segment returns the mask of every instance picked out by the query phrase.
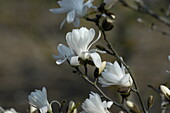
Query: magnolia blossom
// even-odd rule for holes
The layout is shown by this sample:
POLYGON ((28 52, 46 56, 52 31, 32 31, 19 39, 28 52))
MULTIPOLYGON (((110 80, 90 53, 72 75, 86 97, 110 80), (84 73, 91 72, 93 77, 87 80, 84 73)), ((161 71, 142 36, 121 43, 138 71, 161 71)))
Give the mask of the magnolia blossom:
POLYGON ((12 108, 5 110, 1 107, 0 108, 0 113, 18 113, 15 111, 16 110, 12 108))
POLYGON ((60 0, 62 1, 58 1, 58 5, 59 4, 61 8, 50 9, 51 12, 54 13, 58 14, 61 13, 67 13, 67 15, 65 19, 63 21, 60 27, 61 29, 62 27, 66 21, 68 23, 73 23, 75 27, 78 27, 80 24, 80 19, 78 18, 83 17, 87 14, 88 7, 89 8, 95 8, 92 3, 93 1, 94 0, 89 0, 85 3, 84 4, 84 0, 60 0))
POLYGON ((64 61, 68 59, 71 65, 76 66, 80 65, 79 58, 83 59, 81 60, 92 59, 96 67, 101 67, 102 65, 101 59, 98 53, 95 52, 105 53, 105 52, 97 50, 91 49, 93 50, 89 50, 92 45, 100 38, 101 34, 100 31, 98 38, 94 41, 92 42, 93 38, 94 40, 95 32, 93 28, 92 28, 89 30, 86 28, 83 27, 79 29, 73 29, 72 32, 67 33, 66 37, 67 45, 68 43, 69 47, 67 47, 61 44, 59 44, 58 49, 59 55, 53 57, 57 59, 56 63, 59 64, 63 63, 64 61))
POLYGON ((112 101, 106 102, 107 101, 102 101, 99 95, 96 93, 91 92, 90 97, 89 99, 86 99, 82 105, 82 107, 84 111, 80 113, 110 113, 107 108, 110 108, 113 103, 112 101))
POLYGON ((170 99, 170 89, 167 87, 163 85, 160 85, 160 89, 161 91, 165 96, 169 101, 170 99))
POLYGON ((105 9, 109 9, 119 0, 104 0, 104 2, 106 5, 105 4, 105 9))
POLYGON ((35 90, 35 92, 30 92, 32 93, 28 96, 29 102, 32 106, 38 108, 39 109, 41 113, 46 113, 47 111, 50 112, 52 111, 52 109, 47 99, 47 92, 45 87, 43 87, 42 91, 40 90, 35 90))
POLYGON ((124 87, 128 87, 132 86, 133 82, 132 78, 131 78, 130 74, 125 72, 126 70, 124 66, 122 64, 121 68, 117 61, 115 61, 114 64, 113 64, 109 62, 107 62, 106 67, 106 68, 102 74, 100 78, 99 76, 99 83, 103 84, 102 85, 102 87, 108 87, 112 85, 116 85, 124 87))

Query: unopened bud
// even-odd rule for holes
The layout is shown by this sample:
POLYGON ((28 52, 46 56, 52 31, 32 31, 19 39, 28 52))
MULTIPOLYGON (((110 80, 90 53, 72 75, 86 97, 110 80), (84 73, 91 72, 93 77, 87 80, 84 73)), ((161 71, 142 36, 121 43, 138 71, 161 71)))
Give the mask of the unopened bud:
POLYGON ((137 22, 141 23, 145 23, 144 22, 142 18, 137 18, 137 22))
POLYGON ((132 113, 140 113, 139 107, 137 105, 130 101, 126 101, 127 106, 132 113))
POLYGON ((70 101, 69 104, 67 113, 77 113, 77 111, 75 103, 72 101, 70 101))
POLYGON ((151 108, 154 102, 154 98, 151 94, 148 98, 147 103, 148 110, 151 108))
POLYGON ((102 65, 99 69, 99 74, 101 74, 101 72, 105 69, 106 65, 106 61, 104 61, 103 60, 102 65))
POLYGON ((123 98, 127 98, 130 94, 131 88, 127 87, 121 87, 118 91, 121 95, 123 98))
POLYGON ((30 112, 28 113, 38 113, 38 112, 37 108, 36 108, 32 106, 30 106, 30 112))
POLYGON ((97 78, 98 78, 106 66, 106 61, 103 61, 102 64, 102 66, 98 68, 95 69, 94 73, 94 77, 97 78))
POLYGON ((108 31, 112 30, 113 26, 112 21, 111 23, 111 19, 105 18, 102 23, 102 29, 103 27, 104 31, 108 31))
POLYGON ((163 94, 164 94, 168 101, 169 100, 170 102, 170 92, 169 88, 165 87, 167 86, 161 85, 160 84, 160 89, 163 94))

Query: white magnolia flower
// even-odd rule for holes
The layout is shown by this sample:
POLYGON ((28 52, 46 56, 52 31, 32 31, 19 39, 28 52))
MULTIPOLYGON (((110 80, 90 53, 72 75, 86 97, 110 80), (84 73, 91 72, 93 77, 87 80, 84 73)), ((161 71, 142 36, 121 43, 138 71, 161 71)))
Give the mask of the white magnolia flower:
POLYGON ((102 101, 99 95, 96 93, 91 92, 90 97, 89 99, 86 99, 82 105, 82 107, 84 111, 80 113, 110 113, 107 108, 110 108, 113 103, 112 101, 107 102, 105 101, 102 102, 102 101))
POLYGON ((29 102, 31 105, 39 109, 41 113, 46 113, 47 111, 50 112, 52 111, 52 109, 47 99, 47 92, 45 87, 43 87, 42 91, 40 90, 35 90, 35 92, 30 92, 32 93, 28 96, 29 102))
POLYGON ((121 68, 117 61, 115 61, 114 64, 113 64, 109 62, 107 62, 106 67, 106 68, 102 74, 100 78, 99 76, 99 83, 103 84, 102 85, 102 87, 108 87, 112 85, 116 85, 124 87, 128 87, 132 86, 133 82, 132 78, 131 78, 130 74, 125 72, 126 70, 124 66, 122 64, 121 68))
POLYGON ((104 0, 104 2, 106 5, 105 4, 105 9, 109 9, 119 0, 104 0))
POLYGON ((163 94, 165 95, 168 100, 170 100, 170 89, 167 87, 163 85, 160 85, 160 89, 163 94))
POLYGON ((84 17, 87 13, 88 8, 95 8, 92 3, 93 1, 94 0, 89 0, 85 3, 84 4, 84 0, 60 0, 62 1, 58 1, 58 5, 59 4, 61 8, 50 9, 51 12, 54 13, 58 14, 61 13, 67 13, 67 17, 65 18, 61 24, 60 28, 62 28, 62 27, 66 21, 68 23, 73 23, 75 27, 78 27, 80 25, 80 21, 79 19, 80 17, 84 17))
POLYGON ((0 113, 18 113, 15 111, 16 110, 12 108, 5 110, 1 107, 0 108, 0 113))
POLYGON ((94 40, 95 32, 93 28, 92 28, 89 30, 86 28, 83 27, 79 29, 73 29, 72 32, 67 33, 66 37, 67 43, 68 44, 70 48, 69 48, 65 46, 60 44, 58 47, 59 53, 59 55, 54 57, 57 59, 57 64, 61 64, 62 63, 67 59, 68 59, 71 65, 76 66, 80 65, 79 58, 81 58, 83 60, 90 59, 90 57, 93 61, 96 67, 101 67, 102 65, 101 59, 98 53, 95 52, 98 52, 105 53, 105 52, 97 50, 91 49, 93 50, 89 50, 92 45, 100 38, 101 34, 100 31, 98 38, 94 41, 92 42, 93 38, 94 40))

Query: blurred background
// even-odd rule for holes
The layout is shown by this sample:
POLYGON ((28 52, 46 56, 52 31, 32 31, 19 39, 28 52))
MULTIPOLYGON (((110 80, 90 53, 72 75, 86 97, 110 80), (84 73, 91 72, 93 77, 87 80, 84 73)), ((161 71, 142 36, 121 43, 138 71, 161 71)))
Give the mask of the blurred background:
MULTIPOLYGON (((55 61, 51 55, 57 54, 56 46, 61 43, 66 44, 65 37, 66 33, 76 27, 71 24, 65 24, 62 30, 58 29, 66 14, 55 15, 48 11, 51 8, 58 8, 57 0, 0 0, 0 74, 0 106, 7 108, 13 107, 20 112, 26 112, 26 110, 29 106, 27 96, 35 89, 40 89, 44 86, 47 88, 49 101, 51 101, 55 99, 61 101, 64 99, 82 102, 87 98, 90 91, 98 92, 97 91, 77 75, 72 73, 72 68, 66 63, 59 66, 55 64, 55 61)), ((144 102, 146 102, 148 96, 152 94, 156 97, 155 103, 152 109, 151 108, 152 113, 160 113, 159 107, 160 105, 160 100, 159 95, 155 93, 152 89, 148 88, 149 83, 157 89, 161 83, 170 83, 170 75, 166 74, 166 70, 170 69, 170 63, 167 58, 170 53, 170 36, 162 35, 160 32, 150 29, 149 25, 153 22, 163 30, 170 32, 168 27, 147 15, 135 12, 121 5, 121 3, 116 3, 112 10, 116 16, 116 20, 114 24, 114 29, 107 34, 113 46, 117 51, 123 57, 133 73, 138 84, 144 102), (144 18, 148 26, 145 26, 137 22, 137 18, 144 18)), ((146 4, 160 15, 165 14, 161 11, 167 9, 170 2, 169 0, 145 0, 146 4)), ((95 28, 95 24, 86 21, 82 19, 81 26, 85 26, 88 28, 95 28)), ((114 58, 107 55, 102 55, 103 60, 114 61, 114 58)), ((113 99, 117 97, 113 90, 107 91, 107 92, 113 99)), ((103 38, 98 42, 106 47, 103 42, 103 38)), ((96 1, 95 4, 99 4, 96 1)))

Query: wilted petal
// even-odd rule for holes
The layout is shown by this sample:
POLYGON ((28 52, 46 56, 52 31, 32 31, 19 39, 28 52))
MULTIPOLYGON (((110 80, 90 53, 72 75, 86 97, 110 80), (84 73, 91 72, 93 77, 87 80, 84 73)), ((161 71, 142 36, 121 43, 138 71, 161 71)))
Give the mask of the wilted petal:
POLYGON ((96 67, 99 68, 102 66, 102 62, 99 54, 97 53, 91 53, 90 55, 96 67))

